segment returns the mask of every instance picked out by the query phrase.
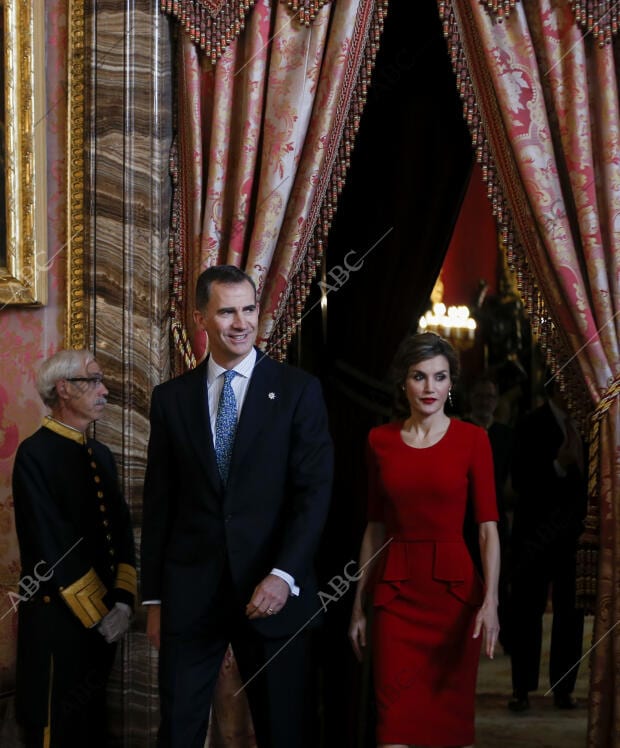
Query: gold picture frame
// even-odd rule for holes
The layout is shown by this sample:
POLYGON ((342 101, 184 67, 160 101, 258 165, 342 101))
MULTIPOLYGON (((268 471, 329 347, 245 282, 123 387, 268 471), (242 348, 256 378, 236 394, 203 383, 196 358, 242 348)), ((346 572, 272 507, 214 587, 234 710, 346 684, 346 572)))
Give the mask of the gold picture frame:
POLYGON ((4 132, 0 132, 3 150, 4 194, 2 211, 6 225, 0 233, 0 310, 9 305, 44 305, 47 301, 47 271, 48 267, 47 246, 45 79, 45 3, 40 0, 0 0, 0 11, 2 18, 1 44, 4 61, 3 104, 0 123, 4 132))

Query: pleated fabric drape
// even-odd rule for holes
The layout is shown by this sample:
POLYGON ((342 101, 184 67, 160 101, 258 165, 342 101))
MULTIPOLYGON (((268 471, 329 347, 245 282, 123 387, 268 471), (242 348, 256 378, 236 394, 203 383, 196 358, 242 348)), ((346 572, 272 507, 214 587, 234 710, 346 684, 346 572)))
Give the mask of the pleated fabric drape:
POLYGON ((489 4, 471 0, 438 3, 472 134, 507 251, 533 324, 550 366, 568 393, 572 408, 590 437, 590 491, 586 531, 581 541, 578 592, 583 605, 595 618, 592 655, 588 747, 619 745, 620 725, 620 631, 614 627, 620 619, 620 568, 616 562, 620 548, 620 349, 619 340, 620 324, 620 111, 618 93, 616 44, 608 43, 617 29, 608 13, 597 26, 582 14, 588 3, 535 0, 489 4))
POLYGON ((201 47, 200 18, 207 18, 210 3, 191 1, 189 7, 201 6, 203 13, 181 22, 178 47, 178 132, 171 165, 176 185, 172 219, 171 252, 173 260, 172 327, 176 346, 185 367, 191 367, 205 350, 206 340, 192 338, 192 298, 188 298, 198 273, 212 265, 226 262, 244 268, 256 281, 261 307, 258 344, 281 360, 301 318, 309 288, 322 261, 324 245, 344 182, 363 108, 387 8, 387 0, 340 0, 336 3, 317 3, 311 18, 276 0, 258 0, 243 17, 244 27, 236 38, 224 39, 216 62, 201 47))

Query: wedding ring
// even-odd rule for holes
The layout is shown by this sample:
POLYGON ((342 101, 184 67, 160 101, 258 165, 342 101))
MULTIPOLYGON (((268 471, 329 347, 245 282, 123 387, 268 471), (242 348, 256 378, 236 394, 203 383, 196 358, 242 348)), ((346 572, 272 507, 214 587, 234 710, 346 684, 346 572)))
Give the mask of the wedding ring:
POLYGON ((267 614, 270 615, 272 615, 274 612, 272 608, 270 606, 267 610, 267 614))

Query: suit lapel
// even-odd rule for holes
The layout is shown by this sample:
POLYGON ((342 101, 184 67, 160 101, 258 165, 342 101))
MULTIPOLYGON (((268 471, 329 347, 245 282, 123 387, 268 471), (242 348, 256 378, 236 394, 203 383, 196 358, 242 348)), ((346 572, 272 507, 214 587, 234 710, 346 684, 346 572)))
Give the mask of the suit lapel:
POLYGON ((178 408, 188 433, 188 443, 193 444, 198 460, 203 467, 212 485, 213 490, 217 493, 221 492, 222 486, 216 460, 208 408, 207 385, 207 365, 206 360, 188 374, 186 380, 186 387, 183 391, 178 393, 177 402, 178 408))
POLYGON ((245 456, 257 437, 262 428, 270 422, 270 414, 273 410, 274 400, 278 395, 277 388, 278 377, 276 364, 261 352, 257 350, 257 358, 243 406, 235 438, 235 442, 231 461, 230 476, 229 480, 233 480, 239 465, 243 462, 245 456))

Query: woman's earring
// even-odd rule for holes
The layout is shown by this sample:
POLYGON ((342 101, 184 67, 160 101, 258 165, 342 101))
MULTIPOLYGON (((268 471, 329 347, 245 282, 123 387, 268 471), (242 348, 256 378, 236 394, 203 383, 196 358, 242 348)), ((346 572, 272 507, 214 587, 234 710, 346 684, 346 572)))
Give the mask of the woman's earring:
POLYGON ((448 393, 448 400, 451 407, 455 407, 454 406, 452 395, 452 390, 450 389, 448 393))

